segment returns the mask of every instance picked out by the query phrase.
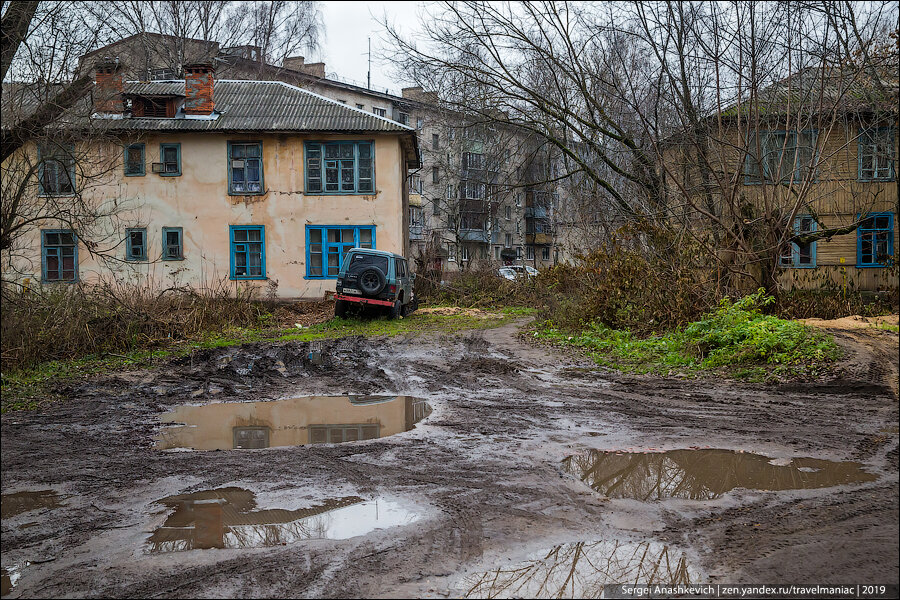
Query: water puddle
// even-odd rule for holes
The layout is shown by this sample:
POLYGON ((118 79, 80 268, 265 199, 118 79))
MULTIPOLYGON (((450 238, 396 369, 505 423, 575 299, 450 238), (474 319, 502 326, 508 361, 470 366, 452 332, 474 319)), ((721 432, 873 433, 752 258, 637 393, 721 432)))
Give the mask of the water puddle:
POLYGON ((562 463, 565 471, 577 477, 597 491, 612 498, 628 498, 646 501, 673 498, 700 500, 715 499, 736 488, 768 490, 814 489, 876 480, 877 476, 863 471, 859 462, 836 462, 813 458, 773 459, 762 455, 717 449, 684 449, 658 453, 628 453, 595 450, 568 457, 562 463))
POLYGON ((220 403, 198 406, 184 405, 162 416, 161 420, 172 425, 164 427, 156 439, 157 449, 190 448, 197 450, 250 449, 323 443, 338 443, 381 438, 410 430, 421 420, 431 414, 431 408, 423 399, 405 396, 309 396, 275 401, 220 403))
POLYGON ((22 575, 21 571, 31 563, 26 562, 23 563, 0 568, 0 583, 2 583, 2 589, 0 589, 0 595, 5 596, 11 593, 17 582, 22 575))
POLYGON ((148 540, 148 553, 157 553, 216 548, 251 548, 283 545, 310 539, 345 539, 369 533, 374 530, 413 523, 420 518, 417 514, 404 508, 395 502, 382 499, 368 500, 358 497, 347 497, 329 500, 317 506, 295 510, 274 509, 257 510, 253 492, 231 487, 168 497, 157 501, 172 510, 162 526, 156 529, 148 540))
POLYGON ((535 554, 527 561, 472 575, 462 581, 462 596, 468 598, 603 598, 604 586, 610 584, 648 584, 671 585, 697 583, 701 576, 690 566, 685 554, 671 547, 655 541, 636 543, 613 541, 595 541, 564 544, 535 554))
POLYGON ((50 509, 59 507, 63 505, 61 501, 63 498, 56 492, 52 490, 45 490, 41 491, 34 491, 13 493, 0 495, 0 516, 4 519, 10 518, 19 514, 43 508, 50 509))

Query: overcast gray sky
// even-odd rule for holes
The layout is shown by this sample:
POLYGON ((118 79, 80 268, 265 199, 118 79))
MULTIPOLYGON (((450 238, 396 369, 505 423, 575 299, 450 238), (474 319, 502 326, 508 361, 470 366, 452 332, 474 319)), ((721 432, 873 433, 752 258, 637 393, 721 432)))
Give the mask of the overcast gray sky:
POLYGON ((377 47, 382 44, 383 29, 377 21, 386 13, 388 20, 397 25, 404 34, 410 34, 418 29, 418 16, 424 2, 402 1, 323 1, 322 7, 325 29, 325 42, 320 57, 326 64, 326 72, 366 85, 368 38, 372 39, 373 58, 372 63, 372 88, 383 92, 387 88, 397 94, 408 82, 395 81, 387 66, 378 62, 375 56, 377 47))

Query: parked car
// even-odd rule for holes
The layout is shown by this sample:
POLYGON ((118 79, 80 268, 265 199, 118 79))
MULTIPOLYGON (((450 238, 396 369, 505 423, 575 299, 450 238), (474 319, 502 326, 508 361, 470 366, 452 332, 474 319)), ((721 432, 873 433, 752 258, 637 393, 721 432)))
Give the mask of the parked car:
POLYGON ((413 291, 415 275, 410 272, 408 262, 403 256, 389 252, 372 249, 353 248, 346 254, 336 282, 335 307, 335 316, 344 317, 351 305, 384 307, 392 318, 409 315, 418 305, 413 291))
POLYGON ((538 275, 538 271, 534 267, 527 265, 508 265, 498 269, 498 275, 512 281, 520 277, 532 277, 538 275))

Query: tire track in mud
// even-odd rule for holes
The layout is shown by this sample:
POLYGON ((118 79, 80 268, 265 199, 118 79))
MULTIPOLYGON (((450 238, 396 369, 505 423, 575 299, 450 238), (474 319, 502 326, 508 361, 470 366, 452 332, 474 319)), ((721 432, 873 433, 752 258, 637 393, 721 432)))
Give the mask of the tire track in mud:
POLYGON ((309 363, 310 343, 258 344, 200 352, 160 369, 93 379, 64 391, 70 399, 39 413, 3 414, 3 492, 52 487, 70 494, 65 507, 39 514, 39 525, 23 529, 3 524, 2 548, 5 557, 56 556, 56 561, 27 568, 16 593, 24 595, 178 596, 182 595, 342 597, 390 595, 397 589, 417 596, 450 587, 456 574, 488 559, 543 545, 616 534, 610 523, 630 522, 627 533, 667 539, 697 551, 705 571, 720 581, 803 581, 838 571, 853 580, 897 580, 897 435, 878 433, 898 417, 897 404, 885 388, 851 374, 810 386, 751 386, 720 381, 683 381, 603 374, 585 359, 522 343, 513 324, 499 329, 438 336, 379 339, 347 338, 316 343, 325 363, 309 363), (428 507, 428 517, 416 524, 339 542, 325 540, 250 551, 195 551, 162 558, 140 555, 149 502, 170 494, 231 485, 237 482, 260 492, 290 490, 310 501, 330 493, 403 496, 428 507), (735 495, 709 504, 639 506, 600 498, 560 471, 559 460, 580 448, 681 448, 695 445, 756 449, 778 456, 817 456, 842 460, 856 456, 883 479, 860 487, 735 495), (151 446, 159 415, 177 404, 347 393, 427 396, 435 414, 408 433, 367 442, 238 452, 156 452, 151 446), (104 550, 75 554, 97 544, 103 535, 104 550), (664 529, 648 525, 663 519, 664 529))

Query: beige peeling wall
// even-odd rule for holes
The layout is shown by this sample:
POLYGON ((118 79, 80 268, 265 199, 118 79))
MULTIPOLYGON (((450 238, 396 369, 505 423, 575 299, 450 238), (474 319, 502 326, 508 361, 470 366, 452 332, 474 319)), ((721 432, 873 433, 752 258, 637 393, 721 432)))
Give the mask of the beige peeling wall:
MULTIPOLYGON (((115 271, 120 278, 166 287, 176 285, 213 286, 225 280, 230 285, 259 287, 260 296, 274 293, 280 298, 314 298, 334 289, 334 279, 306 279, 306 225, 375 225, 376 248, 403 254, 404 186, 406 167, 398 135, 328 135, 306 136, 271 134, 228 135, 222 133, 147 135, 131 140, 146 144, 146 175, 126 178, 121 167, 116 170, 116 177, 108 184, 90 192, 116 198, 130 209, 118 218, 114 238, 124 239, 126 227, 147 227, 149 262, 111 264, 91 258, 82 243, 79 247, 79 273, 81 281, 92 282, 115 271), (375 144, 375 195, 304 195, 304 140, 373 140, 375 144), (263 141, 263 174, 266 193, 255 196, 232 196, 228 194, 227 141, 263 141), (266 280, 230 281, 230 225, 261 225, 265 227, 266 280), (151 163, 160 161, 160 143, 181 143, 181 176, 167 178, 151 172, 151 163), (183 227, 184 261, 161 261, 163 227, 183 227)), ((31 261, 19 264, 35 283, 41 280, 41 255, 39 231, 26 242, 31 261)), ((112 253, 121 260, 126 255, 123 243, 112 253)))

